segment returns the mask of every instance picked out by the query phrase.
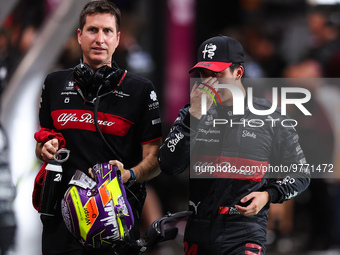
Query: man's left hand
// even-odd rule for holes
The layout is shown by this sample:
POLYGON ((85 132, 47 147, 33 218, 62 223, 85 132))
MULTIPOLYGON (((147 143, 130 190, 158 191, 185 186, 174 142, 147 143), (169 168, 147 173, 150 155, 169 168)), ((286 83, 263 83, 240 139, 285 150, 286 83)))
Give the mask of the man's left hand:
POLYGON ((123 163, 117 160, 111 160, 110 159, 109 164, 119 167, 118 168, 121 172, 121 174, 122 182, 125 183, 130 179, 131 175, 130 171, 124 169, 124 167, 123 163))
POLYGON ((248 206, 244 207, 243 207, 239 205, 235 205, 235 207, 242 215, 247 216, 252 216, 258 214, 258 213, 268 202, 270 198, 269 194, 266 190, 262 192, 253 192, 244 197, 240 200, 241 203, 245 203, 249 201, 251 201, 251 202, 248 206))

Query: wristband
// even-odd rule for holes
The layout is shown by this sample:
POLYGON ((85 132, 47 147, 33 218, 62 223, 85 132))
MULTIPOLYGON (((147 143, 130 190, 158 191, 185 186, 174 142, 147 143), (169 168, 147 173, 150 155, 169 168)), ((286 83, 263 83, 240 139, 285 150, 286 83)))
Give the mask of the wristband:
POLYGON ((131 169, 125 169, 129 171, 130 171, 131 175, 130 179, 126 182, 127 187, 131 187, 136 181, 136 179, 134 171, 131 169))

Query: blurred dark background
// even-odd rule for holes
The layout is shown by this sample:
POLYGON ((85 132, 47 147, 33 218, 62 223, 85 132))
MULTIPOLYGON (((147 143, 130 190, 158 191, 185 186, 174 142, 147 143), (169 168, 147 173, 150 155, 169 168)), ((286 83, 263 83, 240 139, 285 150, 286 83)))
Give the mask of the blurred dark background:
MULTIPOLYGON (((289 109, 289 114, 300 123, 297 127, 300 137, 300 142, 309 163, 315 165, 326 164, 333 167, 334 171, 320 178, 313 178, 311 185, 305 193, 288 203, 272 206, 268 228, 268 254, 340 254, 340 190, 339 175, 340 131, 339 80, 340 46, 339 42, 340 8, 339 1, 294 0, 167 0, 111 0, 122 10, 121 41, 113 57, 120 67, 149 78, 155 84, 161 107, 164 137, 166 136, 180 108, 189 102, 190 80, 198 74, 189 75, 188 70, 195 64, 197 48, 205 39, 220 34, 231 36, 240 41, 245 50, 245 83, 250 85, 254 82, 259 85, 254 89, 256 96, 271 98, 271 88, 276 86, 274 81, 285 79, 299 79, 298 86, 307 88, 312 94, 312 98, 306 106, 312 113, 311 117, 302 116, 296 109, 289 109)), ((61 10, 68 0, 16 0, 10 1, 0 0, 0 62, 1 120, 12 142, 11 155, 18 153, 14 139, 18 134, 11 128, 17 116, 9 105, 21 101, 19 95, 23 88, 31 89, 25 98, 32 97, 33 102, 37 102, 43 80, 26 79, 25 73, 33 73, 32 66, 44 65, 39 69, 44 75, 55 70, 73 67, 78 64, 81 54, 76 35, 77 22, 61 10), (68 25, 73 32, 65 35, 56 28, 49 32, 68 38, 63 41, 43 44, 49 25, 68 25), (54 55, 39 54, 38 42, 44 45, 39 49, 58 49, 54 55)), ((13 203, 18 225, 13 247, 9 250, 8 254, 39 254, 40 232, 38 214, 30 208, 30 198, 19 194, 31 193, 32 182, 40 163, 32 156, 32 162, 19 169, 13 165, 12 173, 18 194, 13 203), (25 225, 31 218, 35 218, 34 229, 25 225), (36 249, 31 252, 24 248, 35 242, 36 249)), ((157 218, 169 211, 174 212, 188 209, 188 172, 175 177, 162 174, 148 183, 149 194, 144 216, 144 228, 157 218)), ((180 236, 174 241, 160 245, 152 254, 183 254, 182 236, 185 223, 180 223, 180 236)), ((37 126, 37 107, 33 104, 31 122, 37 126)), ((26 149, 32 153, 35 149, 28 143, 26 149)), ((75 8, 73 15, 79 16, 75 8)), ((28 111, 23 108, 17 111, 28 111)), ((33 131, 28 136, 33 136, 33 131)))

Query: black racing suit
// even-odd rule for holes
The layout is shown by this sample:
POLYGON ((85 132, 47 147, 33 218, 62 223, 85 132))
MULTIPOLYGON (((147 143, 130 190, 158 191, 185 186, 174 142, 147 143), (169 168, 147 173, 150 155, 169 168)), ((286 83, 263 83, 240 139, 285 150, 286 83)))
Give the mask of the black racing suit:
MULTIPOLYGON (((190 104, 180 110, 179 115, 160 149, 158 158, 160 166, 163 172, 174 175, 183 172, 189 165, 190 173, 190 181, 189 185, 190 197, 189 206, 194 213, 188 220, 185 233, 184 242, 185 253, 193 255, 200 254, 264 254, 266 247, 266 238, 269 203, 281 203, 294 197, 304 191, 310 183, 310 173, 305 167, 305 158, 298 141, 298 136, 291 122, 287 117, 281 116, 279 110, 264 116, 253 115, 246 106, 244 115, 233 115, 231 107, 212 106, 208 112, 199 120, 190 115, 189 110, 190 104), (256 216, 243 216, 235 208, 236 204, 246 206, 240 202, 243 197, 255 191, 267 191, 270 196, 270 200, 256 216), (270 167, 276 167, 274 175, 269 175, 270 167), (210 169, 206 166, 216 166, 214 171, 204 171, 210 169), (221 171, 221 167, 225 167, 226 171, 221 171), (220 173, 215 169, 220 166, 220 173), (252 172, 252 165, 256 171, 252 172)), ((254 109, 265 110, 270 109, 271 103, 265 99, 253 98, 254 109)))

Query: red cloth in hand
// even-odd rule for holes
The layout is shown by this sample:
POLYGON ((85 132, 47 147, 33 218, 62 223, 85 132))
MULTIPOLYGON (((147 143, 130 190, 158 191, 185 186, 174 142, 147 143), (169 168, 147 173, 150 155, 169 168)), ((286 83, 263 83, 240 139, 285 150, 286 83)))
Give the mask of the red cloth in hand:
POLYGON ((46 128, 42 128, 34 134, 34 136, 35 140, 39 143, 44 143, 54 138, 57 138, 59 142, 59 149, 62 148, 64 148, 66 144, 66 142, 62 134, 53 130, 46 128))
MULTIPOLYGON (((66 142, 62 134, 53 130, 46 128, 42 128, 34 134, 34 136, 35 140, 39 143, 44 143, 54 138, 58 139, 59 145, 59 149, 64 147, 66 146, 66 142)), ((41 192, 44 182, 46 174, 46 172, 45 168, 47 164, 47 162, 45 162, 37 174, 36 179, 35 177, 34 187, 33 191, 32 198, 33 207, 37 210, 39 209, 40 198, 41 196, 41 192)))

